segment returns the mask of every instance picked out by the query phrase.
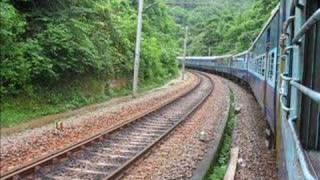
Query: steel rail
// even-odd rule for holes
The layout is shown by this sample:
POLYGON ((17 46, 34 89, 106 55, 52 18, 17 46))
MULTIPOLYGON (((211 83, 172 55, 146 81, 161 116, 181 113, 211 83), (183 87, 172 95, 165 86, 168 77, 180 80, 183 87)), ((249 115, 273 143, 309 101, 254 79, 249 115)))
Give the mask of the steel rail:
POLYGON ((131 165, 139 159, 144 155, 153 147, 157 144, 171 132, 179 125, 182 123, 189 117, 194 113, 205 103, 208 98, 212 93, 214 89, 214 83, 212 79, 207 75, 204 73, 198 72, 209 79, 211 83, 212 87, 208 93, 191 109, 171 127, 164 133, 149 145, 146 147, 131 159, 121 166, 111 174, 103 180, 108 180, 115 179, 119 178, 120 175, 129 168, 130 164, 131 165))
POLYGON ((165 107, 186 96, 192 93, 202 82, 201 78, 198 83, 188 91, 173 99, 171 99, 162 103, 148 111, 135 116, 116 125, 104 131, 90 137, 80 142, 71 145, 67 147, 34 160, 26 164, 6 172, 1 172, 0 179, 1 180, 16 179, 23 175, 23 176, 33 174, 40 166, 45 165, 52 164, 62 157, 66 157, 70 155, 70 153, 77 151, 88 145, 93 142, 102 140, 106 136, 111 133, 124 127, 140 119, 145 116, 165 107))

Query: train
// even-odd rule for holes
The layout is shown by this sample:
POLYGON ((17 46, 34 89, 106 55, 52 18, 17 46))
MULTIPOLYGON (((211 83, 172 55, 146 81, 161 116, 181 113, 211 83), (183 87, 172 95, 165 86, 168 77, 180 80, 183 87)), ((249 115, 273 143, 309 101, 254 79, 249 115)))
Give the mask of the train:
POLYGON ((274 138, 273 147, 276 151, 278 175, 279 179, 320 179, 320 0, 281 0, 249 49, 244 52, 234 55, 212 56, 189 56, 180 58, 187 68, 207 71, 238 79, 244 82, 249 86, 266 117, 267 122, 274 138))

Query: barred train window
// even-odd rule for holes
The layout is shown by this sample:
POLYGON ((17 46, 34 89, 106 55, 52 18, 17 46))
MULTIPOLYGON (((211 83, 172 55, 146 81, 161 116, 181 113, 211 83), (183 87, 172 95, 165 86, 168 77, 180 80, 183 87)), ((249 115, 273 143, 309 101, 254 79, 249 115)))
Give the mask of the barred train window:
POLYGON ((254 72, 255 70, 255 59, 253 59, 252 62, 251 67, 253 68, 251 68, 254 72))
POLYGON ((260 75, 262 70, 261 67, 261 56, 258 60, 258 72, 260 75))
POLYGON ((273 72, 274 74, 273 70, 274 72, 273 66, 274 68, 274 61, 275 55, 273 51, 270 56, 269 54, 269 58, 268 71, 268 79, 272 81, 273 79, 273 72))
POLYGON ((254 59, 251 59, 251 68, 250 68, 253 72, 254 70, 254 59))
POLYGON ((259 70, 259 73, 261 76, 262 72, 262 57, 259 58, 259 64, 258 62, 259 68, 258 66, 259 70))
POLYGON ((264 76, 265 72, 264 62, 265 60, 265 56, 260 56, 262 57, 257 58, 256 63, 256 70, 257 68, 256 72, 262 76, 264 76))
POLYGON ((255 72, 259 73, 258 72, 258 58, 256 58, 255 65, 255 72))
POLYGON ((255 61, 255 72, 258 72, 258 57, 255 61))
POLYGON ((260 73, 261 70, 260 69, 260 59, 262 58, 258 58, 257 61, 257 71, 259 75, 260 73))
POLYGON ((258 60, 258 74, 261 74, 261 56, 258 60))
POLYGON ((261 61, 261 75, 264 76, 265 74, 265 56, 262 56, 261 61))

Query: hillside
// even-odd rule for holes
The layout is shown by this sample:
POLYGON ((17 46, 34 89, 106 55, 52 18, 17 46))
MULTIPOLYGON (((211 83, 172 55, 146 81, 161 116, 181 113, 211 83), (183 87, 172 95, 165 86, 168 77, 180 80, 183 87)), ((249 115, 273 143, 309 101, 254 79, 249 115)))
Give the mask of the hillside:
MULTIPOLYGON (((36 117, 82 106, 87 104, 104 100, 115 95, 130 92, 134 53, 134 48, 136 28, 137 2, 124 0, 13 0, 13 1, 5 0, 0 2, 0 14, 1 24, 0 39, 1 56, 0 91, 2 99, 1 106, 1 124, 5 126, 36 117)), ((145 7, 154 4, 144 11, 143 36, 140 73, 140 81, 143 86, 156 86, 175 76, 177 72, 176 54, 178 47, 176 36, 177 26, 169 14, 167 7, 162 0, 145 0, 145 7)))
MULTIPOLYGON (((273 8, 277 5, 278 1, 276 0, 258 0, 254 1, 250 0, 241 0, 237 1, 229 0, 190 0, 188 1, 183 1, 189 4, 176 5, 172 6, 171 14, 175 17, 176 22, 182 26, 190 26, 190 37, 188 45, 188 55, 208 55, 210 50, 210 55, 219 55, 229 53, 237 53, 246 50, 257 36, 266 20, 268 19, 273 8)), ((178 4, 182 2, 178 0, 170 0, 178 4)))

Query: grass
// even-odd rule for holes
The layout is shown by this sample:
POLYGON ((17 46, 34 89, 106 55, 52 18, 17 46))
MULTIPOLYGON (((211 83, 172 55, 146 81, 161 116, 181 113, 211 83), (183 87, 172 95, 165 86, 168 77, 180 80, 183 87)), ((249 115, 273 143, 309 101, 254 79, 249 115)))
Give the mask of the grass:
POLYGON ((217 158, 212 164, 205 178, 203 179, 208 180, 218 180, 223 179, 225 174, 228 167, 228 163, 230 158, 230 152, 232 141, 232 134, 234 126, 235 119, 234 100, 234 96, 233 92, 231 92, 230 97, 230 104, 231 104, 228 118, 225 131, 224 130, 224 134, 222 138, 222 143, 219 150, 217 158))
MULTIPOLYGON (((1 118, 0 125, 5 128, 12 127, 19 124, 27 122, 33 119, 48 115, 69 111, 88 105, 103 102, 111 99, 111 98, 123 96, 131 94, 131 87, 128 85, 122 88, 105 90, 104 86, 105 82, 95 80, 86 78, 86 80, 75 82, 74 84, 62 85, 54 89, 42 89, 33 95, 4 98, 1 104, 1 118)), ((154 81, 145 81, 141 82, 139 91, 142 92, 164 85, 168 80, 175 77, 168 78, 154 81)))

